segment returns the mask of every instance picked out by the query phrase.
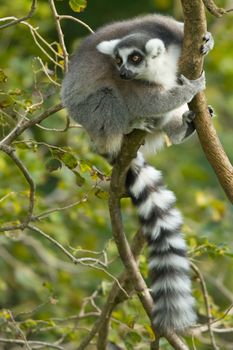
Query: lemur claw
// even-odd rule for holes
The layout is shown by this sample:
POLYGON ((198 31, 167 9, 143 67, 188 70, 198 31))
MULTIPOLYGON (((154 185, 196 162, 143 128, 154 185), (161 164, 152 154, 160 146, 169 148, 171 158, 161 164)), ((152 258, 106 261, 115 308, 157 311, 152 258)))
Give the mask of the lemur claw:
POLYGON ((211 105, 208 105, 208 110, 211 117, 211 118, 216 116, 214 109, 211 105))
POLYGON ((214 45, 214 40, 212 34, 210 32, 206 32, 206 33, 203 38, 204 43, 201 46, 200 50, 201 54, 206 55, 210 52, 209 51, 213 49, 214 45))

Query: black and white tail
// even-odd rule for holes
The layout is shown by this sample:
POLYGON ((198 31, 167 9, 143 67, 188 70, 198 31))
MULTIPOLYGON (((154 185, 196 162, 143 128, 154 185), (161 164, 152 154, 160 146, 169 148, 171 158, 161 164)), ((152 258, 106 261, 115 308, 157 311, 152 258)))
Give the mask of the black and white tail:
POLYGON ((161 173, 146 163, 140 153, 133 161, 126 178, 126 186, 129 194, 138 210, 143 232, 147 240, 149 249, 149 268, 152 281, 151 291, 154 302, 153 317, 153 321, 158 332, 163 333, 173 331, 179 332, 183 331, 195 323, 196 317, 194 310, 194 300, 191 294, 191 282, 189 276, 189 263, 186 254, 186 245, 181 232, 182 221, 182 217, 178 209, 174 207, 176 199, 173 193, 163 185, 161 173))

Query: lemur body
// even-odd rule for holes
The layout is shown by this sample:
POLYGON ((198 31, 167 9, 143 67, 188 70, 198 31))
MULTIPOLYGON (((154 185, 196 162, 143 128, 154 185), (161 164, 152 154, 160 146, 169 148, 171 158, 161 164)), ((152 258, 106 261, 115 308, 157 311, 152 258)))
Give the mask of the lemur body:
MULTIPOLYGON (((102 28, 85 39, 72 59, 62 87, 62 99, 69 112, 70 116, 84 126, 94 143, 98 152, 104 155, 113 162, 119 152, 123 136, 136 128, 150 131, 146 140, 155 143, 155 149, 159 148, 163 142, 162 134, 166 132, 173 143, 179 143, 195 130, 191 121, 193 114, 187 109, 187 104, 195 94, 205 88, 205 75, 194 81, 189 80, 183 76, 177 78, 178 62, 181 50, 183 37, 183 25, 172 18, 158 15, 150 15, 131 20, 113 23, 102 28)), ((155 325, 159 332, 182 331, 195 322, 194 302, 191 293, 191 285, 189 277, 189 264, 186 255, 186 245, 181 233, 182 218, 175 206, 175 195, 163 185, 160 172, 145 163, 140 152, 137 157, 132 163, 127 175, 126 186, 132 200, 137 207, 143 231, 149 244, 150 260, 149 264, 152 280, 152 294, 155 304, 153 312, 155 325)), ((203 54, 212 47, 211 37, 208 35, 202 48, 203 54)))

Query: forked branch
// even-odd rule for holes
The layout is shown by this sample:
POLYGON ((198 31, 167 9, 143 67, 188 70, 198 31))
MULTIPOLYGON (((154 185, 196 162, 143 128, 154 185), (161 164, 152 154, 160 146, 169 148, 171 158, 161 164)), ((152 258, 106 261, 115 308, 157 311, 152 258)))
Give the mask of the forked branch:
MULTIPOLYGON (((112 226, 113 234, 121 259, 126 269, 126 271, 137 294, 151 322, 152 328, 156 334, 155 330, 152 323, 152 318, 153 300, 144 280, 140 272, 132 251, 125 235, 121 216, 120 201, 121 197, 124 192, 125 176, 131 162, 143 141, 145 136, 145 132, 137 130, 125 136, 121 152, 113 169, 110 188, 109 208, 112 226)), ((178 336, 175 333, 165 334, 165 337, 175 350, 187 350, 188 348, 178 336)), ((151 344, 151 349, 158 349, 158 342, 156 341, 151 344)))
POLYGON ((12 21, 4 24, 0 26, 0 29, 3 29, 9 27, 26 20, 32 17, 34 13, 36 10, 37 4, 37 0, 32 0, 31 7, 28 13, 28 14, 21 18, 15 19, 12 21))

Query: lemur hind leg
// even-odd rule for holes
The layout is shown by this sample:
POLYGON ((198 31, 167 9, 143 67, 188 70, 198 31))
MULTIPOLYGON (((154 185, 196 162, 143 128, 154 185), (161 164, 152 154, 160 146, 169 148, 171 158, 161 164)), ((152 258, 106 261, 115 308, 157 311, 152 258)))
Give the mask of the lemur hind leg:
MULTIPOLYGON (((194 122, 193 122, 196 116, 195 112, 190 110, 188 111, 186 111, 182 116, 184 123, 188 124, 187 125, 187 128, 185 136, 183 140, 184 140, 189 137, 193 134, 194 134, 196 129, 195 126, 194 122)), ((209 113, 211 118, 214 117, 215 113, 213 107, 209 105, 208 108, 209 113)))

